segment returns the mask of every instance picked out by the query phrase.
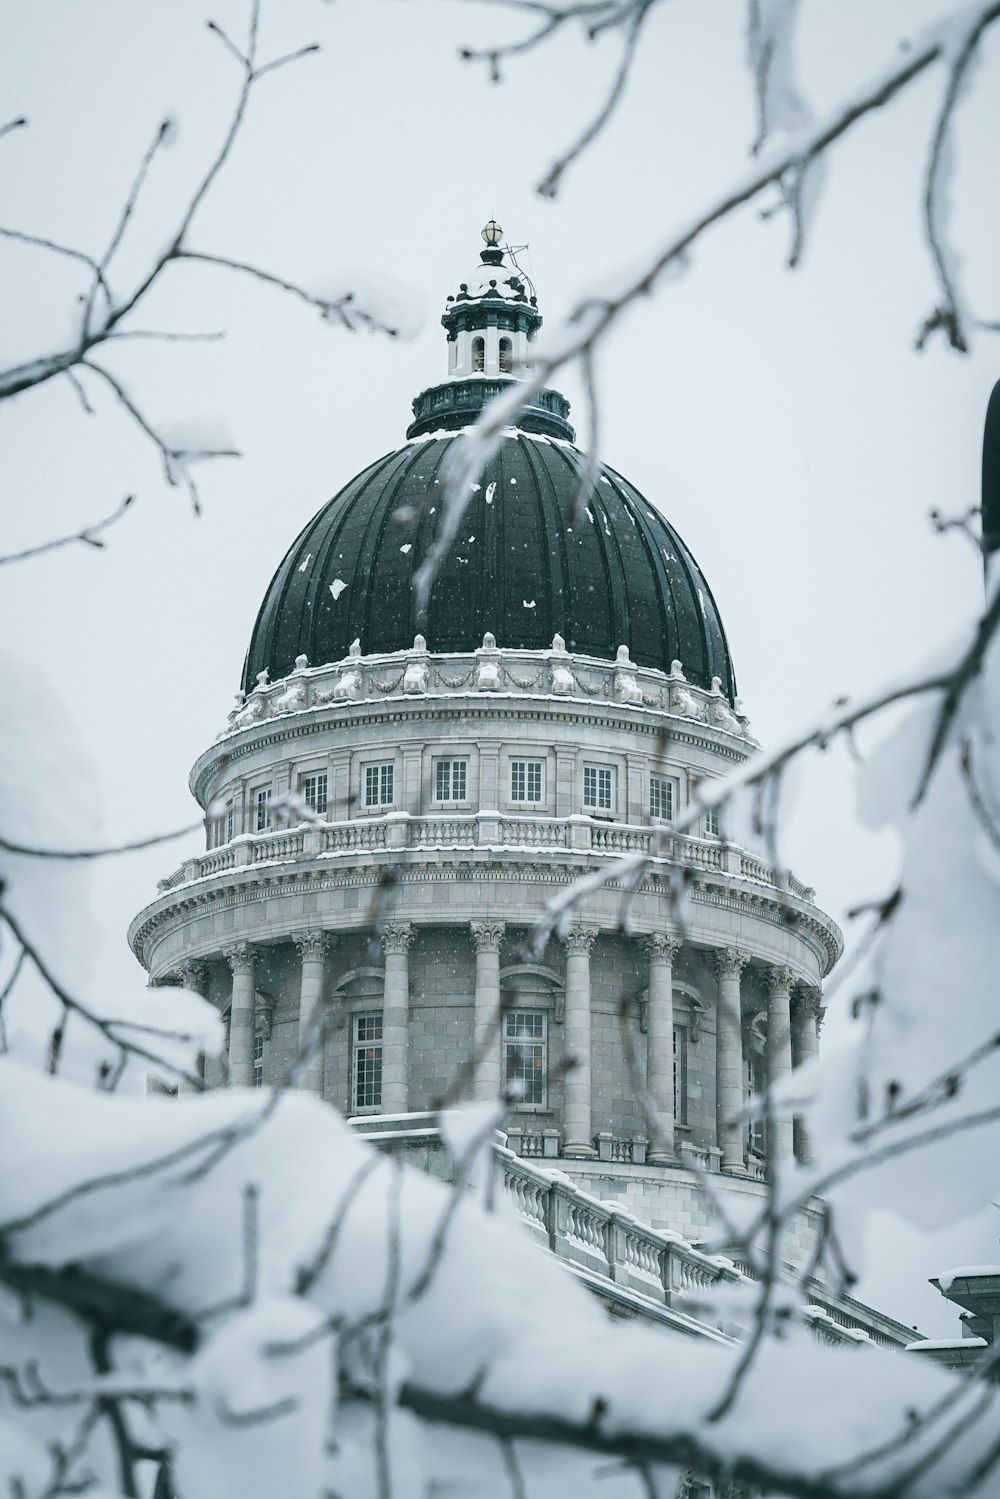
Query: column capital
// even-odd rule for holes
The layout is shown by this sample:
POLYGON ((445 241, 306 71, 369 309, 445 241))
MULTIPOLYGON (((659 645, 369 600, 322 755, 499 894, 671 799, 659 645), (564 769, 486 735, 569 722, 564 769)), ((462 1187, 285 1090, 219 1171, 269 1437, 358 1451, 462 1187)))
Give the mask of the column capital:
POLYGON ((204 960, 192 959, 182 963, 178 971, 182 985, 205 998, 209 986, 210 970, 208 962, 204 960))
POLYGON ((505 923, 497 921, 485 921, 470 923, 471 934, 477 954, 490 953, 499 953, 501 944, 505 931, 505 923))
POLYGON ((326 932, 319 930, 313 930, 305 932, 292 934, 292 941, 298 951, 300 958, 303 962, 325 958, 328 948, 329 937, 326 932))
POLYGON ((751 959, 751 955, 736 948, 729 947, 717 950, 714 954, 714 962, 719 979, 730 978, 739 978, 751 959))
POLYGON ((241 942, 224 949, 223 955, 229 965, 234 977, 240 975, 249 975, 253 973, 255 954, 255 950, 252 944, 247 942, 241 942))
POLYGON ((797 1014, 819 1020, 822 1010, 822 989, 816 985, 805 984, 800 982, 795 985, 794 994, 797 1014))
POLYGON ((793 970, 785 966, 770 966, 767 971, 767 987, 771 997, 782 996, 790 997, 792 989, 798 982, 798 977, 793 970))
POLYGON ((567 953, 589 955, 598 934, 598 928, 577 926, 572 928, 564 934, 562 939, 567 949, 567 953))
POLYGON ((405 921, 391 921, 384 924, 380 937, 384 953, 388 955, 393 954, 398 955, 407 953, 415 937, 415 929, 412 923, 405 921))
POLYGON ((680 939, 667 934, 656 933, 647 935, 642 938, 642 945, 651 965, 658 964, 671 965, 679 953, 683 945, 680 939))

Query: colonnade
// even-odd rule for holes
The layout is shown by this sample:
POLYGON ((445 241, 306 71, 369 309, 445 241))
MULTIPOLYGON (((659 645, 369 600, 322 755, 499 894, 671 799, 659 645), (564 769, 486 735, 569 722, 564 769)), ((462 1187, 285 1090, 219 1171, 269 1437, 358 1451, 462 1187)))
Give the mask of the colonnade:
MULTIPOLYGON (((721 1170, 738 1174, 745 1171, 745 1124, 742 1119, 748 1088, 748 1000, 742 976, 754 960, 751 954, 733 946, 712 951, 718 986, 716 1017, 716 1128, 721 1170)), ((565 1068, 563 1080, 562 1155, 593 1158, 591 955, 599 928, 578 924, 565 934, 566 962, 563 1050, 565 1068)), ((674 1161, 674 965, 682 946, 678 937, 663 932, 641 938, 648 963, 646 1093, 655 1111, 648 1161, 663 1163, 674 1161)), ((773 1088, 817 1053, 821 994, 784 965, 764 965, 765 1012, 762 1072, 773 1088)), ((410 999, 410 950, 417 930, 411 922, 393 920, 383 929, 384 983, 382 1018, 382 1113, 406 1113, 410 999)), ((500 956, 506 925, 498 920, 470 923, 475 962, 472 1075, 475 1097, 495 1100, 502 1090, 502 1002, 500 956)), ((298 1086, 322 1094, 324 1085, 321 1023, 329 933, 309 930, 293 937, 301 962, 298 1014, 299 1055, 298 1086)), ((243 941, 225 950, 232 976, 228 1060, 229 1083, 246 1086, 254 1082, 255 1039, 270 1023, 257 1004, 255 948, 243 941)), ((809 1160, 809 1141, 805 1122, 776 1110, 768 1123, 768 1158, 809 1160)), ((189 961, 177 974, 181 981, 203 993, 207 991, 207 963, 189 961)))

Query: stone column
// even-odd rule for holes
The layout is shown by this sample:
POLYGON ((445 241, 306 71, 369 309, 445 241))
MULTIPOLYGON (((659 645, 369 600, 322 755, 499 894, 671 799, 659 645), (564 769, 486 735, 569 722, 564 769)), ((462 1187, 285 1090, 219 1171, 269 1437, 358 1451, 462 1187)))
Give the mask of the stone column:
MULTIPOLYGON (((178 976, 182 986, 206 999, 208 993, 210 973, 208 963, 202 960, 191 959, 182 964, 178 972, 178 976)), ((179 1078, 177 1088, 178 1094, 191 1093, 201 1091, 193 1081, 189 1081, 185 1078, 179 1078)), ((204 1080, 204 1054, 200 1052, 193 1064, 193 1072, 204 1080)))
POLYGON ((664 934, 655 934, 646 938, 644 944, 649 961, 648 999, 646 1016, 647 1042, 646 1090, 654 1102, 660 1137, 651 1140, 648 1161, 658 1163, 674 1160, 674 1120, 675 1112, 672 977, 672 964, 682 944, 677 940, 664 934))
POLYGON ((739 1118, 744 1106, 745 1089, 742 1032, 740 978, 750 956, 732 947, 716 951, 715 962, 719 985, 719 1001, 717 1019, 716 1073, 718 1146, 722 1153, 720 1165, 723 1171, 742 1173, 744 1169, 744 1149, 743 1126, 739 1118))
POLYGON ((243 942, 230 948, 224 953, 233 974, 230 1019, 228 1069, 229 1086, 253 1086, 255 1018, 255 954, 251 944, 243 942))
POLYGON ((385 964, 382 1028, 382 1112, 386 1114, 406 1113, 408 1106, 409 979, 409 949, 415 937, 415 929, 410 922, 391 921, 385 924, 381 935, 385 964))
POLYGON ((475 1069, 474 1092, 476 1099, 497 1100, 501 1092, 501 1032, 499 956, 505 925, 502 921, 472 922, 471 931, 476 951, 476 971, 474 1013, 474 1051, 475 1069))
MULTIPOLYGON (((821 990, 817 987, 803 985, 798 987, 792 1015, 791 1044, 793 1068, 802 1066, 818 1054, 818 1025, 821 1007, 821 990)), ((797 1115, 793 1119, 793 1140, 795 1159, 806 1164, 812 1159, 807 1122, 803 1116, 797 1115)))
POLYGON ((595 929, 575 928, 565 936, 567 955, 565 1016, 564 1029, 567 1069, 564 1085, 564 1154, 573 1157, 593 1157, 597 1154, 592 1144, 591 1049, 591 998, 590 955, 597 933, 595 929))
POLYGON ((324 999, 325 962, 329 938, 324 932, 317 930, 295 935, 292 939, 301 959, 301 971, 298 1030, 298 1047, 299 1061, 302 1068, 299 1079, 299 1087, 323 1097, 325 1078, 325 1039, 321 1030, 313 1034, 313 1028, 320 1021, 324 999), (312 1046, 308 1059, 303 1059, 303 1052, 307 1046, 312 1046))
MULTIPOLYGON (((767 1043, 766 1048, 767 1074, 769 1085, 773 1088, 781 1084, 791 1071, 791 1046, 790 1001, 792 987, 796 980, 795 974, 789 969, 775 966, 768 971, 767 1043)), ((792 1156, 792 1120, 786 1113, 781 1117, 775 1109, 776 1116, 773 1120, 767 1145, 769 1159, 778 1162, 789 1161, 792 1156)))

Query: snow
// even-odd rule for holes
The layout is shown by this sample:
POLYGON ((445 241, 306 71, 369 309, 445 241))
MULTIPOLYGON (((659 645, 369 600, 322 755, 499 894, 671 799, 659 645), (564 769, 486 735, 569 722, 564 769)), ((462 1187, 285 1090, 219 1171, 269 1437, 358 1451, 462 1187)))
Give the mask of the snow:
POLYGON ((954 1350, 981 1348, 989 1346, 986 1340, 980 1337, 952 1339, 920 1339, 905 1345, 905 1351, 954 1350))
POLYGON ((1000 1265, 969 1265, 951 1269, 935 1277, 942 1292, 947 1296, 956 1280, 963 1279, 973 1279, 989 1277, 1000 1277, 1000 1265))
POLYGON ((349 585, 344 580, 337 578, 329 585, 329 590, 334 600, 337 600, 341 594, 349 585))
POLYGON ((399 549, 401 553, 408 554, 412 549, 412 543, 406 543, 401 545, 399 549))
POLYGON ((301 573, 305 573, 312 558, 313 554, 309 552, 301 564, 299 565, 298 570, 301 573))

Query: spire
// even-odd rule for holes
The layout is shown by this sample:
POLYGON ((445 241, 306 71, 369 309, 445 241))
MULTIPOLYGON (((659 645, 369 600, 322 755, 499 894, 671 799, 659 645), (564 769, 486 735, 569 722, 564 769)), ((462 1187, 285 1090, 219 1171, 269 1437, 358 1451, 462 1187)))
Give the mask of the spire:
MULTIPOLYGON (((448 365, 445 382, 422 392, 413 403, 414 420, 406 432, 409 438, 470 425, 476 420, 485 403, 530 369, 531 345, 543 323, 533 286, 516 264, 509 246, 504 243, 502 226, 491 218, 481 232, 484 243, 474 274, 449 298, 441 321, 447 333, 448 365)), ((575 434, 568 421, 569 403, 560 393, 548 389, 538 391, 516 421, 523 430, 574 441, 575 434)))

